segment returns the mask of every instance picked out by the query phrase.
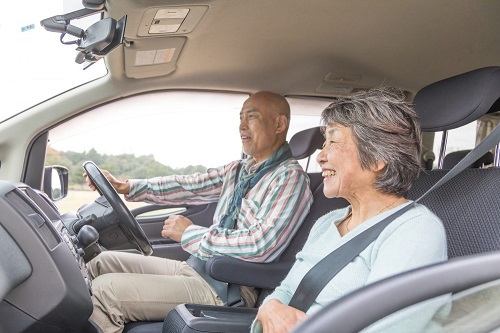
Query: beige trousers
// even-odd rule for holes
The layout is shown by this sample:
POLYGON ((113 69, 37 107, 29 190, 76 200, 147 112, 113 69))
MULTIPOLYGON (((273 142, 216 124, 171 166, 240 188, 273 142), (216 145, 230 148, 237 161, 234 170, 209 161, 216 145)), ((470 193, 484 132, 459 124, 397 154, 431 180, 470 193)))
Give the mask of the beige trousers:
POLYGON ((147 257, 137 254, 109 251, 105 251, 88 263, 88 269, 92 279, 92 290, 93 312, 90 318, 105 333, 122 332, 125 323, 132 321, 162 321, 170 311, 179 304, 186 303, 217 305, 224 305, 220 299, 204 279, 197 274, 189 265, 184 262, 155 257, 147 257))

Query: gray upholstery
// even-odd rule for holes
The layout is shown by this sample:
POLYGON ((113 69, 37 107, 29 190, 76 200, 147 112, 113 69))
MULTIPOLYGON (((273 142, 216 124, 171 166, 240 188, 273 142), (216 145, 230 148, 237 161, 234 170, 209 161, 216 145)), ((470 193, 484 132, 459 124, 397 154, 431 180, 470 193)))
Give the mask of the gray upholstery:
MULTIPOLYGON (((487 169, 466 169, 442 186, 425 197, 421 202, 434 212, 443 221, 447 234, 449 258, 496 250, 500 250, 500 205, 499 201, 500 195, 500 168, 489 168, 487 169)), ((419 197, 435 183, 446 174, 448 170, 432 170, 421 175, 408 194, 407 198, 414 199, 419 197)))

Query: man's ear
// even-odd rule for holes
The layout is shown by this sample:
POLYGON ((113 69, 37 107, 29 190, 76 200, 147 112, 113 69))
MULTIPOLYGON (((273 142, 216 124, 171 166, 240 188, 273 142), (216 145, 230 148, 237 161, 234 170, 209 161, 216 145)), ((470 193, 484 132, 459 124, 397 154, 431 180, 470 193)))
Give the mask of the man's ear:
POLYGON ((275 122, 276 128, 276 133, 278 134, 283 132, 286 131, 286 130, 288 126, 288 120, 286 116, 284 115, 280 115, 276 118, 275 122))

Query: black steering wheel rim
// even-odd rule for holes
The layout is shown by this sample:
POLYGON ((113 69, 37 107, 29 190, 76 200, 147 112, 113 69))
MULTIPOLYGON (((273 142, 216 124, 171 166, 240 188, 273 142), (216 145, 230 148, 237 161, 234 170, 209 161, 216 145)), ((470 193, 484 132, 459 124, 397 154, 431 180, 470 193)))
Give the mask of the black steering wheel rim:
POLYGON ((137 248, 143 255, 147 256, 151 255, 153 251, 150 243, 142 228, 121 199, 115 189, 94 162, 90 161, 83 162, 83 167, 88 176, 101 195, 105 197, 111 206, 114 212, 118 215, 119 223, 123 226, 122 230, 126 233, 130 241, 137 246, 137 248))

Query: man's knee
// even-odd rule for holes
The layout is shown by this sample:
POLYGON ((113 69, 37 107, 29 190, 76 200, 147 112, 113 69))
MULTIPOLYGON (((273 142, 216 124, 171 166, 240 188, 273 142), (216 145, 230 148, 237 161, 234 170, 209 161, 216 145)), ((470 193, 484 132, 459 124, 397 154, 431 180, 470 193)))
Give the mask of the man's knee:
POLYGON ((115 254, 113 251, 104 251, 96 257, 89 261, 87 265, 88 270, 92 279, 94 279, 101 275, 108 273, 113 273, 111 267, 114 266, 113 262, 116 261, 115 254))
POLYGON ((92 282, 92 290, 93 298, 95 298, 102 302, 108 303, 111 302, 116 302, 116 294, 114 290, 113 283, 119 281, 114 274, 110 273, 108 274, 104 274, 96 277, 92 282))
POLYGON ((121 304, 115 291, 116 276, 113 274, 105 274, 95 278, 92 283, 92 294, 93 312, 90 319, 105 332, 121 332, 124 324, 124 316, 121 308, 121 304))

